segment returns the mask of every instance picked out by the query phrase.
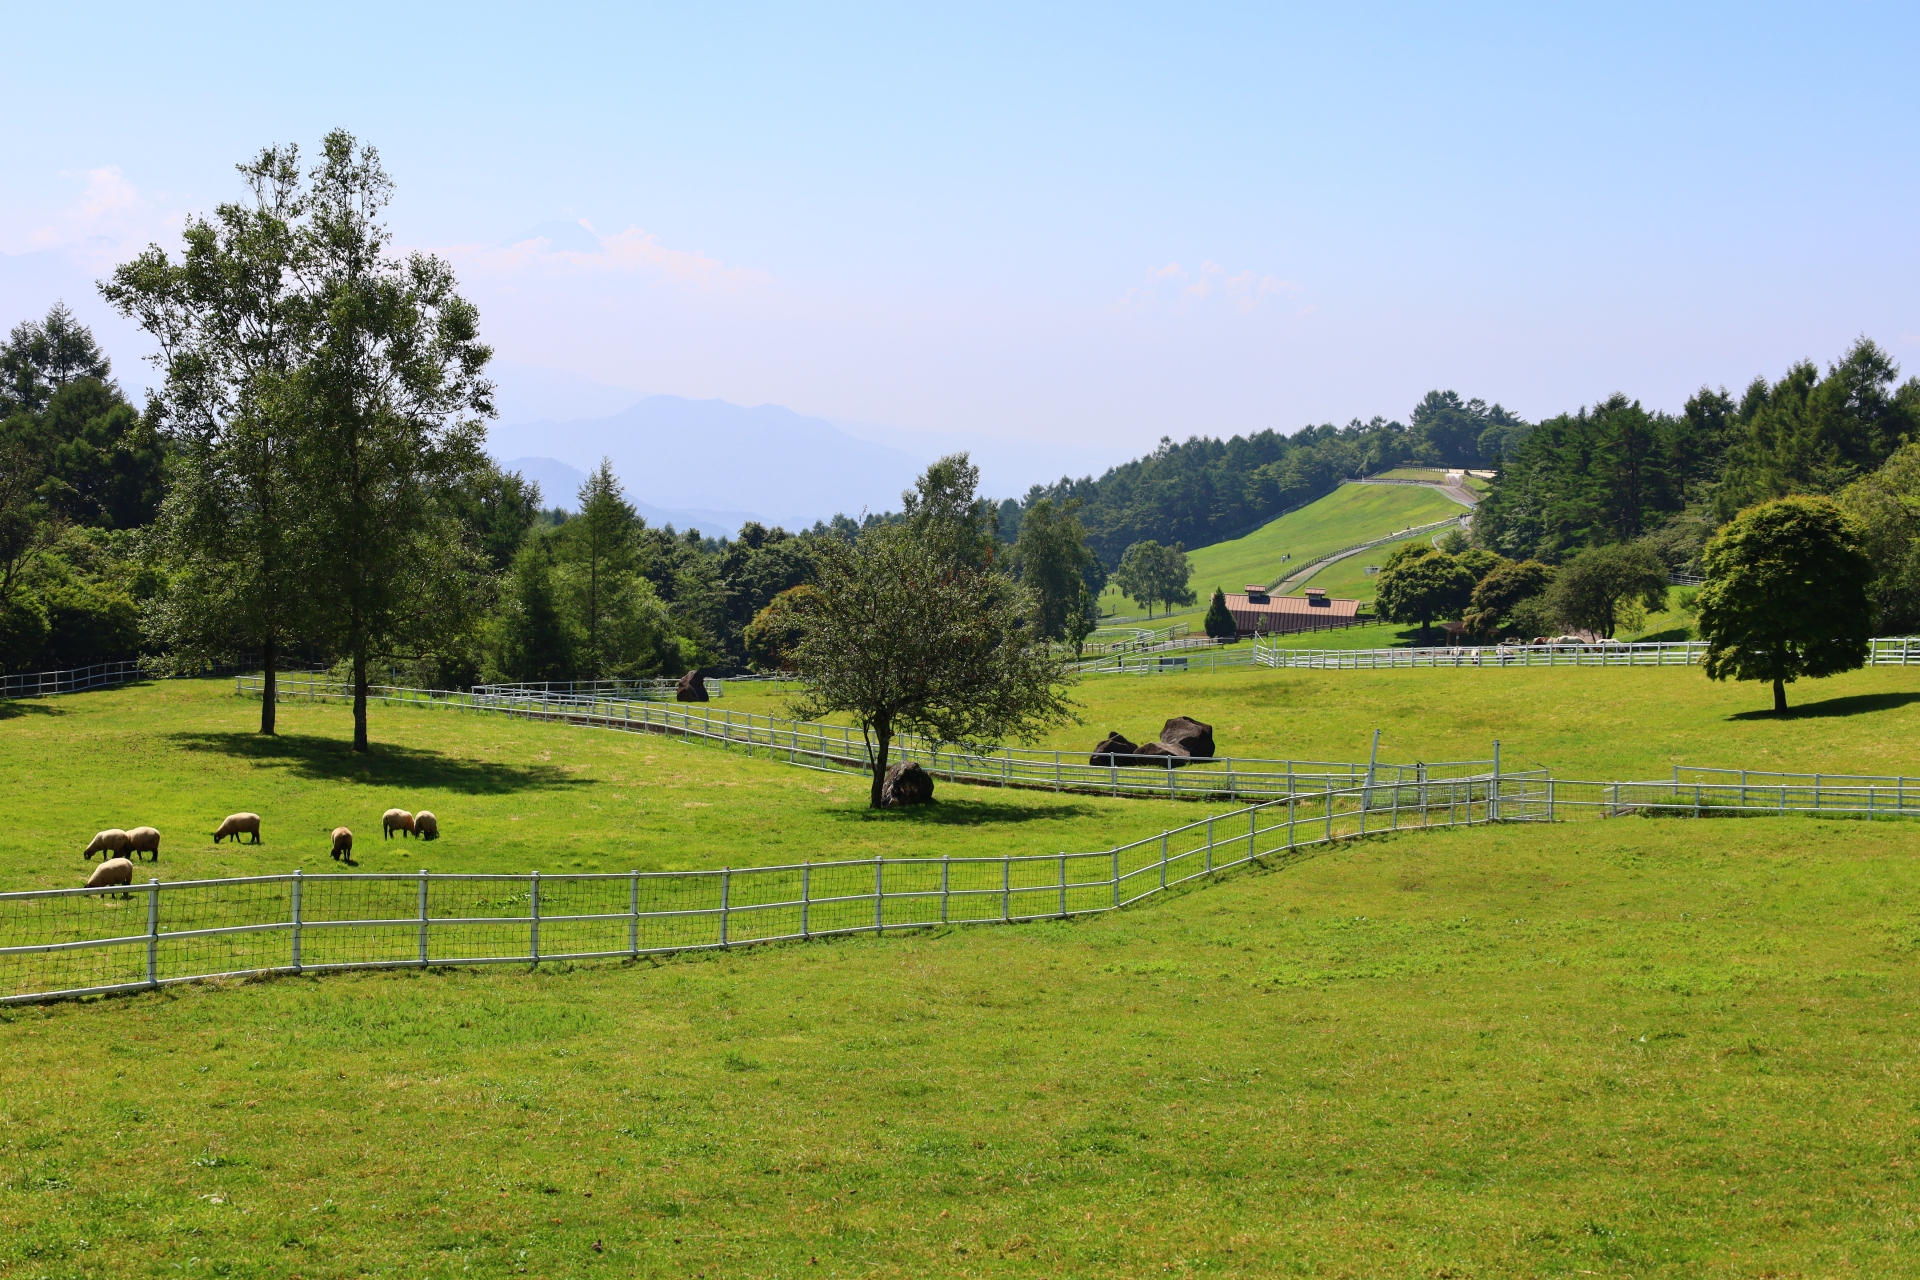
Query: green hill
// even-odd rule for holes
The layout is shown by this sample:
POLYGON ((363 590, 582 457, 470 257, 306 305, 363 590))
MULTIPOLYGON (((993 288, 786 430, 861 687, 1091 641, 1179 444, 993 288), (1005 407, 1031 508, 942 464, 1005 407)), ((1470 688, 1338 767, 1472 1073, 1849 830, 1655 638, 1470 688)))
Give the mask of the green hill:
MULTIPOLYGON (((1269 583, 1317 558, 1342 548, 1465 512, 1463 506, 1436 491, 1422 486, 1345 484, 1324 498, 1278 518, 1245 537, 1189 551, 1193 572, 1191 585, 1200 598, 1197 610, 1201 611, 1215 586, 1234 592, 1253 582, 1269 583)), ((1103 603, 1123 615, 1145 617, 1146 609, 1112 589, 1103 603)))

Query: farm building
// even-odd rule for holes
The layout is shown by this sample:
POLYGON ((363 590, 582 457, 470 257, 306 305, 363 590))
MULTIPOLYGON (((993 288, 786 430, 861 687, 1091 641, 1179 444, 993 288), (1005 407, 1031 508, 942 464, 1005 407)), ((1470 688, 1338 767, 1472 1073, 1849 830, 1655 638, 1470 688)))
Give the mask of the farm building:
POLYGON ((1329 598, 1323 589, 1308 588, 1302 597, 1270 595, 1264 587, 1256 584, 1248 586, 1244 592, 1226 594, 1225 601, 1240 636, 1272 635, 1356 625, 1359 600, 1329 598))

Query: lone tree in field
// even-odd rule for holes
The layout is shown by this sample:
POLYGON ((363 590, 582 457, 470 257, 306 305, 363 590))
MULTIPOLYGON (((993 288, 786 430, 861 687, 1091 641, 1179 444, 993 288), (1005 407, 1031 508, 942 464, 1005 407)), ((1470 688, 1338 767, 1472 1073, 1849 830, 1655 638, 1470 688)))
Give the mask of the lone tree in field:
POLYGON ((1189 585, 1191 568, 1182 543, 1167 547, 1154 540, 1146 540, 1129 546, 1112 580, 1130 597, 1148 606, 1149 618, 1154 604, 1161 604, 1165 613, 1177 605, 1192 605, 1196 597, 1189 585))
POLYGON ((1378 577, 1376 610, 1383 619, 1399 622, 1419 622, 1423 637, 1430 631, 1433 618, 1455 617, 1466 608, 1476 584, 1473 573, 1451 556, 1438 552, 1422 542, 1395 550, 1378 577))
POLYGON ((1639 609, 1655 610, 1664 606, 1668 587, 1666 566, 1652 549, 1642 544, 1611 544, 1584 550, 1556 572, 1549 596, 1550 609, 1563 625, 1589 631, 1611 640, 1624 617, 1639 617, 1639 609))
POLYGON ((435 621, 438 601, 459 597, 446 579, 460 570, 462 534, 441 498, 464 476, 480 468, 481 420, 492 415, 492 387, 482 374, 492 352, 479 341, 477 311, 458 294, 451 266, 430 255, 393 256, 389 231, 379 219, 393 189, 375 151, 337 130, 324 140, 322 161, 311 171, 297 253, 307 350, 293 392, 301 416, 303 494, 325 553, 317 557, 314 583, 331 636, 351 660, 354 691, 353 751, 367 751, 368 658, 375 648, 416 635, 435 621))
POLYGON ((1856 525, 1831 501, 1817 497, 1792 497, 1762 504, 1741 512, 1707 546, 1702 556, 1708 579, 1698 596, 1701 636, 1710 644, 1704 667, 1709 678, 1773 682, 1775 713, 1787 712, 1785 684, 1801 677, 1819 678, 1862 666, 1868 653, 1874 617, 1868 591, 1875 574, 1856 525))
POLYGON ((1034 604, 1026 591, 992 569, 956 563, 946 540, 927 541, 905 524, 871 527, 853 544, 822 540, 813 593, 794 603, 802 619, 801 636, 790 652, 791 662, 810 684, 792 708, 801 719, 851 713, 861 728, 872 765, 870 806, 880 808, 892 741, 897 733, 915 732, 946 743, 981 744, 1007 737, 1023 737, 1069 716, 1062 668, 1031 628, 1034 604))
POLYGON ((299 416, 290 394, 292 377, 303 356, 301 314, 295 259, 304 200, 297 147, 264 149, 253 161, 238 166, 253 199, 218 206, 212 219, 189 218, 178 262, 156 245, 117 269, 101 291, 122 314, 138 321, 157 342, 165 386, 156 401, 173 454, 172 478, 157 521, 156 542, 175 567, 171 588, 157 605, 157 626, 175 653, 210 658, 257 651, 263 670, 260 733, 275 733, 276 675, 280 656, 302 633, 306 573, 314 555, 298 463, 299 416))
POLYGON ((1204 620, 1204 632, 1211 638, 1222 641, 1235 639, 1238 633, 1237 624, 1227 606, 1223 589, 1216 587, 1204 620))

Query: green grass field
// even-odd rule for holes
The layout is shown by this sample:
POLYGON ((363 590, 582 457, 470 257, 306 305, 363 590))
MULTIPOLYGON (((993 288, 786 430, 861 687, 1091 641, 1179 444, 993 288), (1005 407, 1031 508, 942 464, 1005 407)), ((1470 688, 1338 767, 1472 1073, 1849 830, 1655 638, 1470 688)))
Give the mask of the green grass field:
POLYGON ((1095 919, 776 947, 657 963, 349 975, 239 983, 0 1013, 0 1273, 28 1277, 1221 1275, 1881 1276, 1913 1273, 1920 826, 1770 819, 1707 823, 1629 819, 1567 828, 1509 827, 1378 839, 1095 919))
MULTIPOLYGON (((1347 484, 1308 506, 1282 516, 1247 536, 1188 552, 1193 571, 1190 583, 1200 600, 1196 608, 1177 612, 1172 617, 1201 616, 1216 585, 1232 593, 1254 582, 1270 583, 1320 556, 1409 527, 1430 523, 1463 513, 1463 507, 1435 491, 1417 486, 1347 484)), ((1114 589, 1103 602, 1107 609, 1143 618, 1146 610, 1114 589)))
POLYGON ((1399 547, 1412 543, 1431 543, 1433 534, 1423 534, 1377 547, 1331 564, 1300 585, 1300 590, 1310 587, 1326 591, 1330 597, 1371 602, 1377 594, 1377 574, 1368 574, 1365 570, 1368 565, 1378 566, 1399 547))
MULTIPOLYGON (((1669 777, 1674 764, 1758 769, 1920 774, 1920 668, 1873 668, 1789 686, 1790 717, 1775 719, 1767 686, 1712 682, 1697 668, 1564 668, 1335 671, 1247 668, 1168 675, 1087 677, 1073 689, 1083 723, 1054 729, 1042 739, 1045 746, 1085 751, 1111 728, 1152 739, 1169 716, 1188 715, 1214 725, 1218 751, 1239 756, 1364 761, 1374 727, 1383 729, 1382 759, 1403 762, 1486 758, 1494 737, 1503 741, 1503 759, 1516 768, 1546 766, 1562 776, 1608 781, 1669 777)), ((1357 647, 1377 647, 1403 629, 1366 627, 1300 638, 1305 647, 1351 638, 1357 647)), ((736 710, 781 714, 782 698, 735 685, 722 701, 736 710)))
POLYGON ((151 824, 163 832, 161 862, 138 873, 167 879, 343 869, 328 856, 330 830, 351 827, 361 868, 384 871, 616 871, 775 864, 810 859, 1002 853, 1011 843, 1034 853, 1103 848, 1195 818, 1191 805, 942 786, 936 806, 920 811, 871 812, 864 778, 799 768, 676 739, 403 707, 371 709, 375 753, 356 760, 346 749, 351 720, 346 706, 287 704, 280 709, 278 738, 258 738, 258 702, 234 697, 230 680, 164 682, 68 697, 0 704, 0 770, 10 799, 0 831, 0 889, 70 886, 86 879, 80 852, 99 828, 151 824), (444 834, 435 842, 382 838, 380 816, 389 807, 433 810, 444 834), (263 815, 263 845, 212 844, 210 834, 226 813, 249 810, 263 815))

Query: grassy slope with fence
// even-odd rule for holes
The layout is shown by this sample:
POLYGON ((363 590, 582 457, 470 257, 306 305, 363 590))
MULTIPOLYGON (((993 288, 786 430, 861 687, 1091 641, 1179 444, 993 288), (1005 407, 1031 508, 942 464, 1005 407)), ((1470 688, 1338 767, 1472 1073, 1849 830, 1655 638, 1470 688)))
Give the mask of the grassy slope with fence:
POLYGON ((361 759, 349 755, 350 713, 343 705, 283 704, 275 740, 257 736, 258 703, 236 697, 228 679, 163 682, 31 702, 0 703, 0 771, 11 797, 0 830, 0 889, 66 887, 85 880, 79 853, 97 829, 152 824, 163 832, 162 862, 137 874, 174 879, 342 869, 328 857, 328 833, 338 824, 353 828, 363 870, 484 872, 672 870, 833 858, 1001 854, 1010 841, 1031 852, 1104 848, 1195 817, 1191 804, 948 787, 930 810, 873 812, 864 778, 800 768, 668 737, 623 734, 442 710, 373 707, 374 754, 361 759), (434 810, 445 834, 436 842, 382 838, 379 818, 387 807, 434 810), (263 814, 265 844, 211 844, 210 833, 224 815, 246 809, 263 814))
MULTIPOLYGON (((1193 571, 1190 583, 1200 601, 1194 609, 1176 612, 1172 617, 1201 616, 1216 585, 1232 593, 1253 582, 1269 583, 1323 555, 1410 527, 1461 515, 1465 508, 1435 491, 1415 485, 1344 485, 1312 504, 1282 516, 1246 536, 1188 552, 1193 571)), ((1147 609, 1113 590, 1103 603, 1106 608, 1144 619, 1147 609)))
MULTIPOLYGON (((1084 753, 1108 730, 1120 730, 1136 741, 1152 739, 1171 716, 1186 715, 1213 724, 1218 753, 1275 759, 1365 760, 1373 728, 1383 729, 1381 759, 1402 762, 1484 758, 1497 737, 1511 768, 1549 767, 1556 776, 1610 781, 1669 777, 1674 764, 1847 773, 1920 774, 1920 669, 1881 666, 1789 686, 1794 712, 1783 721, 1772 716, 1768 691, 1759 685, 1712 682, 1696 667, 1475 669, 1372 671, 1275 670, 1252 667, 1161 676, 1099 676, 1082 679, 1072 691, 1084 723, 1050 730, 1043 745, 1084 753)), ((730 685, 725 700, 735 711, 780 712, 781 695, 730 685)))
POLYGON ((1097 919, 798 945, 656 962, 281 979, 0 1013, 0 1271, 23 1274, 897 1275, 1406 1273, 1893 1274, 1916 1245, 1910 1146, 1919 983, 1911 903, 1920 892, 1920 825, 1786 819, 1724 823, 1657 821, 1426 832, 1355 845, 1097 919))

